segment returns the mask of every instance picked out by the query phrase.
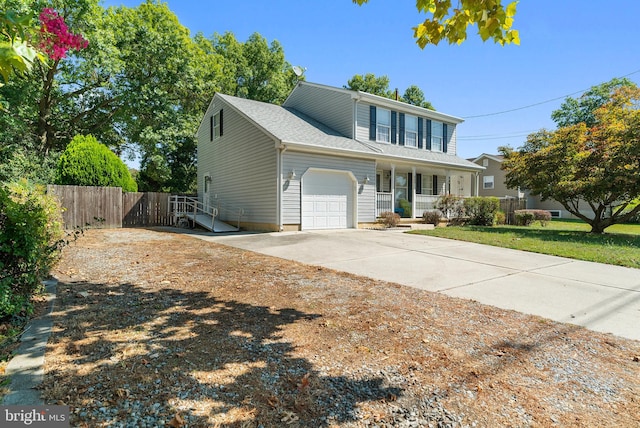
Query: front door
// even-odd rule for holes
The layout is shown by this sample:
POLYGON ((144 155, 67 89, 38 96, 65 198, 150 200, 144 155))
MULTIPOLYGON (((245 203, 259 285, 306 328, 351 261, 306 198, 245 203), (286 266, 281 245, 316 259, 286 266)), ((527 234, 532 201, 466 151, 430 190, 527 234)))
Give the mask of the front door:
POLYGON ((211 207, 211 177, 209 174, 205 174, 203 180, 203 208, 207 213, 209 210, 210 205, 211 207))
POLYGON ((397 211, 400 207, 399 201, 403 199, 408 201, 408 179, 406 173, 395 173, 395 208, 397 211))

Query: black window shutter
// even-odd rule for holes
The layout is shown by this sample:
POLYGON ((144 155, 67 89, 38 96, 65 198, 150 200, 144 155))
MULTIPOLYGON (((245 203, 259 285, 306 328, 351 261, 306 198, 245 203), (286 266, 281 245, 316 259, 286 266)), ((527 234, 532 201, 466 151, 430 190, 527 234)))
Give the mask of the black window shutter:
POLYGON ((407 173, 408 179, 408 198, 407 198, 409 202, 412 202, 413 190, 413 182, 412 184, 413 179, 413 175, 414 174, 410 173, 408 175, 407 173))
POLYGON ((214 118, 213 114, 210 118, 210 141, 213 141, 214 135, 214 118))
POLYGON ((400 112, 399 117, 399 144, 401 145, 405 145, 405 114, 400 112))
POLYGON ((426 122, 426 149, 431 151, 432 147, 431 141, 432 133, 432 124, 431 120, 427 119, 426 122))
POLYGON ((369 139, 373 141, 377 140, 376 139, 376 107, 374 106, 370 106, 370 118, 369 135, 369 139))
POLYGON ((220 122, 219 127, 219 133, 221 137, 223 134, 223 112, 222 108, 219 112, 219 118, 220 122))
POLYGON ((423 148, 423 118, 418 118, 418 148, 421 149, 423 148))
POLYGON ((396 138, 397 130, 397 112, 393 111, 391 111, 391 143, 396 145, 397 141, 397 136, 396 138))
POLYGON ((443 152, 446 153, 447 153, 447 142, 448 144, 447 137, 448 133, 447 124, 443 124, 443 152))
POLYGON ((437 195, 439 194, 438 189, 438 179, 437 175, 433 175, 433 188, 432 193, 433 195, 437 195))
POLYGON ((422 175, 419 173, 417 173, 416 176, 416 194, 422 194, 422 175))

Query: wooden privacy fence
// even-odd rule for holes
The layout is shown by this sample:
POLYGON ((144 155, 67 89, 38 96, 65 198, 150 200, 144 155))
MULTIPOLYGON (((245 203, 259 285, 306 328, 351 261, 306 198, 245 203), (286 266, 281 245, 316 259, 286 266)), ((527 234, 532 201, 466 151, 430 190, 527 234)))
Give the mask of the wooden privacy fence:
POLYGON ((46 191, 57 196, 63 208, 63 218, 66 229, 72 229, 76 227, 110 228, 172 225, 172 217, 168 215, 168 205, 170 193, 143 192, 125 193, 118 187, 66 186, 68 185, 48 185, 46 191))
POLYGON ((500 208, 505 214, 506 224, 515 224, 515 216, 514 211, 522 209, 526 209, 526 199, 522 198, 500 198, 500 208))

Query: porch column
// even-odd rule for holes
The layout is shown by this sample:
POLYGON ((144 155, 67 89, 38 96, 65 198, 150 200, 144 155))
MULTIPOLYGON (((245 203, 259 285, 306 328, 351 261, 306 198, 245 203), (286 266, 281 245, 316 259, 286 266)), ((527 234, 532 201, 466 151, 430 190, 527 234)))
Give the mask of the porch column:
POLYGON ((412 166, 412 199, 411 197, 412 203, 412 218, 416 218, 416 194, 417 196, 416 190, 417 186, 416 179, 416 168, 412 166))
POLYGON ((450 172, 451 171, 447 169, 446 171, 445 169, 446 174, 445 187, 445 194, 450 196, 451 192, 450 173, 450 172))
POLYGON ((391 193, 392 202, 391 200, 392 206, 392 212, 395 212, 395 165, 391 164, 391 181, 390 185, 391 193))
POLYGON ((476 172, 475 175, 475 196, 479 196, 479 172, 476 172))

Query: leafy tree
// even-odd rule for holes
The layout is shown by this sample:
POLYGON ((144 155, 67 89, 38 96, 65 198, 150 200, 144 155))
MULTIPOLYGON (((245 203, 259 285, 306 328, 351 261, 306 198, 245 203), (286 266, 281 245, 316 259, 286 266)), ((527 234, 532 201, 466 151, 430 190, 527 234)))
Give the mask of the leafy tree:
POLYGON ((278 41, 274 41, 269 44, 265 38, 257 33, 252 34, 246 42, 242 43, 238 41, 232 33, 228 32, 222 35, 215 34, 210 41, 212 48, 221 58, 222 67, 221 90, 226 93, 254 100, 277 104, 282 104, 299 79, 295 74, 291 65, 285 59, 283 48, 278 41))
POLYGON ((372 73, 367 73, 363 76, 358 74, 349 79, 345 88, 356 91, 360 91, 388 98, 395 98, 394 92, 389 89, 390 79, 385 75, 377 77, 372 73))
MULTIPOLYGON (((423 49, 428 44, 437 45, 441 40, 446 40, 451 44, 455 43, 460 44, 467 39, 467 27, 475 24, 478 28, 478 34, 483 41, 491 40, 502 45, 512 43, 519 45, 519 34, 517 30, 512 29, 516 9, 517 1, 511 2, 504 7, 501 0, 459 0, 456 7, 452 7, 452 0, 416 0, 416 7, 419 13, 425 13, 432 16, 413 28, 415 41, 423 49)), ((351 0, 359 5, 366 3, 370 0, 351 0)))
POLYGON ((583 122, 562 127, 554 131, 541 130, 528 136, 526 143, 516 151, 508 147, 503 147, 499 150, 505 157, 502 168, 506 170, 506 185, 512 188, 519 186, 530 190, 532 194, 541 196, 543 200, 551 198, 561 203, 566 210, 591 225, 591 232, 599 234, 611 225, 627 221, 640 212, 640 205, 633 204, 640 196, 640 181, 638 177, 640 166, 640 88, 624 85, 616 90, 605 104, 594 111, 594 124, 590 126, 583 122), (581 208, 593 211, 591 216, 583 214, 581 208))
POLYGON ((610 101, 612 94, 618 89, 624 87, 636 87, 635 83, 626 78, 615 78, 610 81, 592 87, 579 98, 575 99, 570 97, 566 98, 558 110, 553 111, 551 116, 554 121, 559 127, 563 127, 577 124, 583 122, 589 127, 595 126, 595 111, 606 103, 610 101))
MULTIPOLYGON (((222 92, 275 103, 283 102, 297 80, 289 63, 285 61, 282 47, 276 42, 269 43, 257 33, 244 43, 237 42, 231 33, 210 40, 199 34, 193 37, 161 0, 148 0, 134 8, 120 7, 102 8, 97 0, 0 0, 0 10, 12 8, 22 14, 37 15, 44 7, 56 9, 65 20, 70 34, 81 34, 90 42, 86 49, 68 52, 67 57, 47 60, 47 64, 34 65, 31 73, 0 88, 0 99, 8 113, 0 116, 0 177, 32 173, 37 170, 28 165, 50 165, 55 163, 47 160, 58 156, 75 135, 93 135, 119 155, 139 154, 141 158, 140 187, 149 190, 191 191, 196 183, 196 145, 194 132, 214 92, 222 92)), ((42 170, 43 176, 49 176, 50 170, 42 170)))
POLYGON ((12 10, 0 11, 0 73, 5 83, 9 81, 11 75, 15 73, 24 74, 28 73, 37 59, 44 60, 44 57, 28 42, 28 31, 31 26, 32 16, 27 14, 21 15, 12 10))
POLYGON ((410 85, 405 91, 402 97, 403 101, 409 104, 418 106, 432 110, 436 110, 433 106, 429 101, 425 100, 424 92, 416 85, 410 85))
MULTIPOLYGON (((389 89, 390 79, 385 75, 377 77, 372 73, 368 73, 363 76, 358 74, 349 79, 344 88, 352 90, 365 92, 391 99, 396 99, 396 92, 389 89)), ((403 96, 398 98, 398 100, 409 104, 435 110, 433 106, 430 102, 425 100, 423 91, 415 85, 410 85, 405 91, 403 96)))
POLYGON ((124 192, 137 192, 137 186, 127 167, 117 155, 91 135, 85 136, 80 135, 75 137, 67 147, 59 159, 56 180, 56 184, 67 185, 96 186, 106 186, 121 187, 124 192))

